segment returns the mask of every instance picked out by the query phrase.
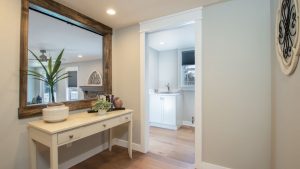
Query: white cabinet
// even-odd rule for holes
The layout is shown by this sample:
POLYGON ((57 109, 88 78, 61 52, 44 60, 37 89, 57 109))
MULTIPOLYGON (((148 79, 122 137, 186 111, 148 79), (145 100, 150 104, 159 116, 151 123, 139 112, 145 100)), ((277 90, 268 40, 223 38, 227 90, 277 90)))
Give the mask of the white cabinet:
POLYGON ((150 104, 149 108, 150 124, 152 126, 170 129, 176 130, 182 123, 182 96, 180 93, 172 94, 157 94, 153 93, 155 94, 150 94, 150 104))

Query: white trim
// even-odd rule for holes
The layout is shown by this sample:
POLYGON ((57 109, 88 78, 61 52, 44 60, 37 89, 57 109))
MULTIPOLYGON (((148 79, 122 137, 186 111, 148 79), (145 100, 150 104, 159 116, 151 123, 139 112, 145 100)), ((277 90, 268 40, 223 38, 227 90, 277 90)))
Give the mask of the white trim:
POLYGON ((103 144, 98 146, 97 147, 90 150, 75 157, 71 159, 60 164, 59 163, 59 168, 62 169, 68 169, 75 165, 80 163, 80 162, 84 161, 89 158, 96 155, 97 154, 107 149, 108 149, 108 144, 107 142, 103 144))
MULTIPOLYGON (((94 156, 100 153, 109 148, 108 146, 108 142, 105 143, 96 147, 71 159, 60 164, 59 163, 59 168, 62 169, 68 169, 75 165, 80 163, 88 159, 89 158, 94 156)), ((114 145, 118 145, 118 146, 127 148, 128 146, 128 141, 115 138, 112 140, 112 144, 114 145)), ((133 150, 138 151, 143 153, 143 147, 139 144, 133 143, 132 146, 133 146, 133 150)))
POLYGON ((150 122, 150 126, 161 128, 163 128, 173 130, 178 130, 179 126, 170 125, 166 124, 162 124, 158 123, 150 122))
POLYGON ((188 10, 174 14, 146 21, 142 22, 140 22, 140 32, 152 32, 167 29, 174 28, 190 24, 196 21, 197 20, 201 20, 202 18, 202 11, 203 7, 200 7, 196 8, 188 10))
POLYGON ((148 138, 147 133, 149 133, 149 122, 148 117, 150 116, 146 116, 149 114, 148 111, 145 106, 146 99, 145 95, 149 94, 146 91, 145 82, 146 78, 145 73, 145 62, 146 48, 145 50, 146 42, 146 36, 145 32, 141 32, 140 35, 140 115, 141 121, 140 125, 141 129, 141 144, 143 148, 143 153, 147 153, 148 151, 148 138))
MULTIPOLYGON (((113 145, 116 145, 121 147, 128 148, 128 141, 116 138, 114 138, 112 142, 113 142, 113 145)), ((133 150, 140 152, 144 153, 143 152, 143 148, 141 144, 133 143, 132 142, 132 146, 133 150)))
POLYGON ((195 126, 192 122, 188 121, 184 121, 183 120, 182 125, 186 126, 195 127, 195 126))
POLYGON ((202 7, 193 9, 171 15, 143 22, 140 23, 140 111, 141 115, 140 119, 141 123, 141 144, 143 152, 147 154, 149 143, 148 145, 149 131, 149 125, 148 116, 149 116, 147 100, 148 92, 147 88, 146 67, 146 34, 151 32, 174 28, 194 23, 196 35, 195 52, 196 77, 195 86, 195 102, 198 102, 195 105, 195 160, 195 165, 197 169, 202 169, 202 120, 203 106, 202 102, 203 98, 202 77, 203 72, 202 49, 202 7))
POLYGON ((197 169, 201 169, 202 157, 202 148, 203 150, 202 141, 202 127, 203 123, 202 119, 203 113, 203 83, 203 54, 202 45, 203 47, 202 38, 202 22, 198 20, 196 24, 195 25, 196 29, 195 56, 195 106, 195 111, 194 116, 195 122, 194 120, 195 130, 195 166, 197 169))
POLYGON ((217 165, 204 162, 202 164, 203 169, 229 169, 231 168, 227 168, 222 166, 217 165))

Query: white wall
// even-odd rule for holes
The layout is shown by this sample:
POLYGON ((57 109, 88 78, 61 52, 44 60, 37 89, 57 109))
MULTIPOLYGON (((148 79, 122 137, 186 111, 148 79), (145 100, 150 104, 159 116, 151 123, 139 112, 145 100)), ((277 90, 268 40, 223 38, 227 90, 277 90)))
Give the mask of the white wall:
POLYGON ((149 89, 158 89, 158 85, 159 69, 158 64, 159 66, 159 56, 158 58, 159 53, 158 51, 150 47, 148 49, 148 56, 147 54, 148 60, 148 67, 149 71, 148 72, 149 84, 149 89))
POLYGON ((195 91, 189 90, 184 90, 183 93, 183 121, 193 122, 192 121, 192 117, 194 117, 195 109, 195 91))
POLYGON ((272 144, 272 169, 296 169, 300 168, 300 159, 299 161, 300 153, 300 103, 299 105, 300 97, 300 92, 299 88, 300 80, 300 67, 299 62, 296 70, 293 75, 289 76, 284 75, 281 71, 279 64, 276 57, 275 48, 274 41, 275 43, 275 28, 276 12, 279 0, 271 0, 272 20, 271 24, 272 44, 272 124, 273 129, 272 144))
POLYGON ((270 169, 271 115, 271 92, 270 88, 271 84, 270 43, 270 0, 232 0, 227 2, 206 7, 203 12, 203 35, 204 73, 203 86, 204 90, 203 139, 203 153, 204 161, 235 169, 270 169))
POLYGON ((164 90, 168 90, 166 86, 169 82, 171 90, 173 89, 177 89, 178 87, 178 54, 177 50, 170 50, 166 51, 160 51, 159 54, 159 88, 164 90))

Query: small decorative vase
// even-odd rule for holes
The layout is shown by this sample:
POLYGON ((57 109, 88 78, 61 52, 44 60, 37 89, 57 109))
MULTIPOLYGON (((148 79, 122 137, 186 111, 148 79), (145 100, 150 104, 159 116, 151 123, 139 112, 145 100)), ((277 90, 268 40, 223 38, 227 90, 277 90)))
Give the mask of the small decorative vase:
POLYGON ((108 112, 107 111, 103 109, 99 109, 98 112, 99 115, 104 115, 108 112))
POLYGON ((114 107, 117 108, 122 108, 123 104, 123 101, 118 97, 116 97, 113 101, 114 107))
POLYGON ((63 104, 49 104, 47 108, 45 108, 42 110, 43 114, 43 119, 44 121, 53 123, 56 122, 60 122, 66 120, 69 115, 69 107, 68 107, 63 104))

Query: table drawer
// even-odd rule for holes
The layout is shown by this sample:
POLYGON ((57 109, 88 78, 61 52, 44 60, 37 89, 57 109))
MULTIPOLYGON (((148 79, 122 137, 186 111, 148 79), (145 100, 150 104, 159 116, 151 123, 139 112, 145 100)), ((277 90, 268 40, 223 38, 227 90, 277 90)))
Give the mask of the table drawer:
POLYGON ((85 137, 91 135, 101 132, 116 126, 122 123, 119 122, 119 118, 114 118, 112 119, 111 119, 103 121, 89 125, 85 126, 84 129, 84 135, 85 137))
POLYGON ((57 140, 58 145, 65 144, 72 142, 82 137, 83 129, 84 128, 75 128, 77 129, 69 130, 64 132, 58 133, 57 140))
POLYGON ((119 120, 120 124, 123 123, 129 122, 131 119, 131 114, 126 114, 128 115, 124 115, 120 117, 119 116, 119 120))
POLYGON ((131 114, 128 114, 121 116, 103 121, 92 124, 78 128, 70 130, 64 132, 58 133, 58 140, 57 138, 58 145, 66 144, 85 137, 101 132, 119 125, 130 121, 131 119, 131 114))

